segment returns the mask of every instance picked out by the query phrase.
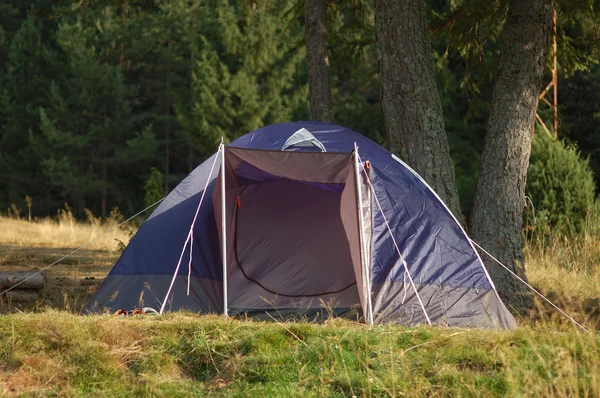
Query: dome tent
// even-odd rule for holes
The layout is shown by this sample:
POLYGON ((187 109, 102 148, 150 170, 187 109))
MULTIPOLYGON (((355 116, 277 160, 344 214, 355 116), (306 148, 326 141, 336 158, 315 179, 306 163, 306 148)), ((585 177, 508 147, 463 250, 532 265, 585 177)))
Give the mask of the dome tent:
POLYGON ((145 305, 173 310, 183 309, 206 313, 293 315, 332 311, 339 313, 355 309, 364 314, 365 321, 375 323, 392 322, 410 325, 424 323, 471 327, 512 328, 517 324, 500 299, 481 259, 459 223, 431 188, 409 167, 385 149, 363 136, 345 127, 322 122, 294 122, 266 126, 243 136, 224 147, 189 174, 165 199, 141 227, 87 306, 88 311, 114 310, 145 305))

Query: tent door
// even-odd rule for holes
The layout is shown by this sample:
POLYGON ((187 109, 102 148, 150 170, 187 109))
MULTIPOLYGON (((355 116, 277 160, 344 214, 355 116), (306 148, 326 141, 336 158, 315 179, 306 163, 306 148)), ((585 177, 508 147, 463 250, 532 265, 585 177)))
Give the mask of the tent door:
MULTIPOLYGON (((226 147, 226 178, 225 205, 226 210, 228 298, 231 312, 285 311, 292 310, 352 311, 359 312, 366 307, 362 273, 355 175, 351 155, 330 153, 262 151, 226 147)), ((221 188, 217 185, 213 193, 215 216, 219 226, 221 219, 221 188)), ((370 230, 370 212, 366 211, 368 200, 363 205, 366 228, 370 230)), ((365 198, 369 192, 361 185, 365 198)))

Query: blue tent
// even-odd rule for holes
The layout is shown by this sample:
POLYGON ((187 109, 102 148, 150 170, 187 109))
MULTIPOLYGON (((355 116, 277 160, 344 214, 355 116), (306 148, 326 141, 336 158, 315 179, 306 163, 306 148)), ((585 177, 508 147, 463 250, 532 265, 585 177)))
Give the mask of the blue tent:
POLYGON ((141 227, 87 307, 89 311, 115 310, 146 306, 168 310, 188 309, 197 312, 279 316, 317 313, 356 314, 371 323, 392 322, 404 324, 430 323, 457 326, 507 328, 516 327, 516 322, 500 299, 480 257, 459 223, 433 190, 406 164, 376 143, 345 127, 322 122, 294 122, 266 126, 243 136, 220 149, 185 178, 166 198, 141 227))

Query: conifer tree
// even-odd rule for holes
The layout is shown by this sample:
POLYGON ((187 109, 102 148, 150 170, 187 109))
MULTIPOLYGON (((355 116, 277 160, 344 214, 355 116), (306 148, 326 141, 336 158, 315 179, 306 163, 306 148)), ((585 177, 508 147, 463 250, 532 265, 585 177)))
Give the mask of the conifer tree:
POLYGON ((66 196, 72 200, 76 211, 81 212, 84 207, 90 207, 106 217, 111 207, 108 197, 123 195, 114 185, 119 175, 131 172, 132 157, 127 156, 128 147, 130 153, 135 147, 135 163, 151 157, 155 149, 154 137, 148 129, 138 134, 133 130, 130 105, 134 93, 124 80, 117 54, 119 26, 110 10, 106 10, 104 16, 93 26, 84 26, 80 21, 61 24, 57 36, 58 42, 69 62, 62 78, 54 81, 49 91, 49 106, 40 109, 40 137, 30 136, 30 142, 40 159, 43 171, 49 183, 57 189, 63 190, 66 196), (95 30, 100 30, 103 34, 97 34, 95 30))
MULTIPOLYGON (((218 1, 213 8, 198 7, 193 22, 203 28, 196 30, 198 35, 191 35, 190 47, 193 58, 191 73, 191 101, 177 103, 178 120, 183 127, 186 138, 197 150, 202 157, 213 153, 222 136, 227 141, 267 124, 290 120, 297 107, 307 104, 306 87, 293 81, 303 61, 303 53, 298 53, 293 41, 299 33, 292 28, 284 28, 281 22, 291 3, 287 1, 270 2, 257 0, 252 7, 242 8, 218 1)), ((187 21, 188 30, 192 21, 187 21)))
POLYGON ((3 66, 2 84, 0 88, 0 146, 2 153, 0 157, 0 200, 6 205, 22 201, 26 194, 42 199, 37 202, 41 208, 45 208, 48 203, 44 197, 45 187, 43 177, 39 171, 39 161, 29 146, 28 135, 36 133, 39 122, 38 107, 46 104, 49 81, 56 72, 57 55, 44 41, 41 32, 41 23, 30 14, 23 21, 22 25, 14 34, 9 46, 5 45, 8 49, 6 62, 3 66))

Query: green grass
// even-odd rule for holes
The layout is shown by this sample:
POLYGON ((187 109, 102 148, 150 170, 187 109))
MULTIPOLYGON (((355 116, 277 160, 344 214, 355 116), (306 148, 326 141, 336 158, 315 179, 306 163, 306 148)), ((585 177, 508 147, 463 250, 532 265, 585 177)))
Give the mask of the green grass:
POLYGON ((373 327, 337 319, 321 324, 297 323, 265 323, 181 314, 158 317, 122 318, 105 315, 83 317, 59 311, 48 311, 35 314, 11 314, 0 319, 0 395, 53 396, 201 396, 231 397, 336 396, 342 397, 399 396, 598 396, 600 392, 600 335, 583 333, 568 327, 546 324, 505 332, 500 331, 430 327, 411 328, 388 325, 373 327))

